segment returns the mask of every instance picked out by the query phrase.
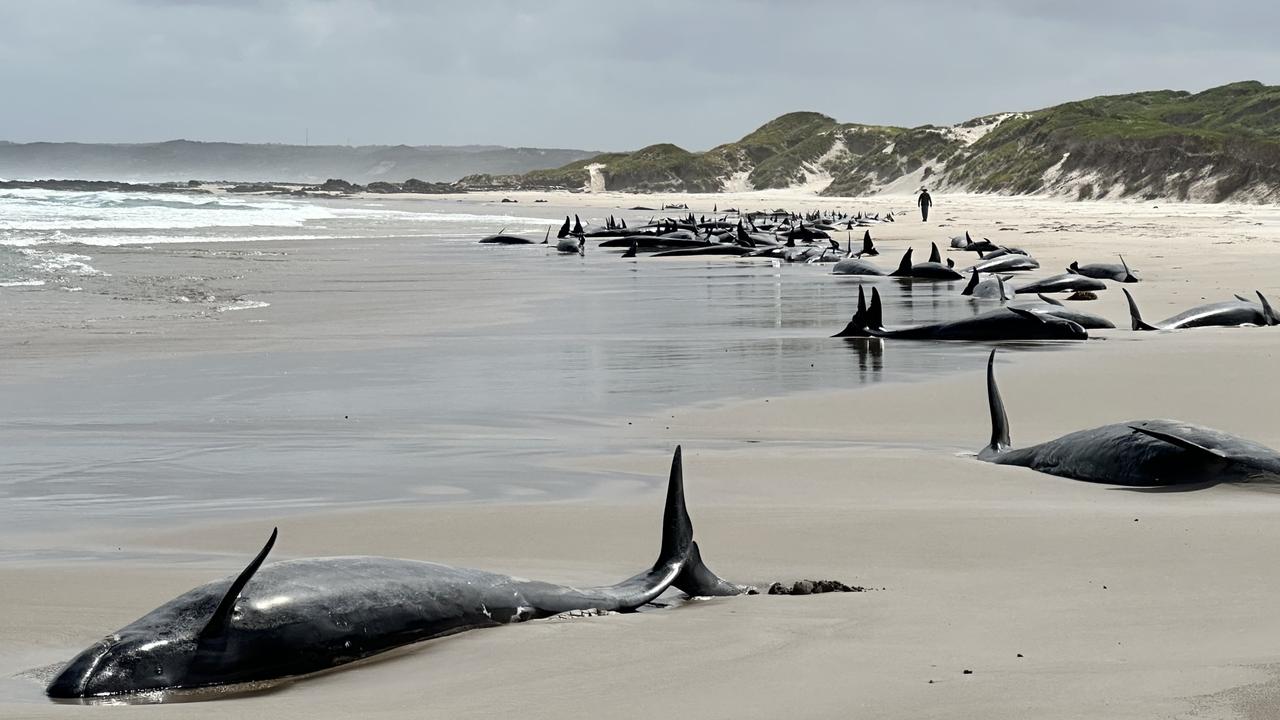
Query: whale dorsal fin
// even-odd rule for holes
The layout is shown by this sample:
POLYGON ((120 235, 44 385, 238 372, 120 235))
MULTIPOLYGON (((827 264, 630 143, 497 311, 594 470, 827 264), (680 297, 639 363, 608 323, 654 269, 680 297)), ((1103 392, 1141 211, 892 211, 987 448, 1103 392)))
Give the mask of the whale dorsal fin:
POLYGON ((1207 447, 1175 435, 1131 424, 1130 428, 1134 431, 1193 452, 1206 453, 1220 460, 1230 460, 1229 456, 1221 450, 1207 447))
POLYGON ((548 244, 549 239, 549 235, 551 228, 551 226, 549 226, 544 236, 544 240, 541 244, 548 244))
POLYGON ((249 581, 259 568, 271 550, 278 535, 278 528, 274 528, 267 542, 258 554, 240 574, 234 580, 207 623, 200 632, 198 638, 201 643, 221 637, 229 625, 236 601, 249 581))
POLYGON ((953 268, 955 267, 955 263, 953 259, 951 258, 947 258, 946 263, 946 264, 948 268, 953 268))
POLYGON ((962 290, 961 295, 964 296, 971 296, 975 288, 979 282, 979 274, 977 269, 973 268, 971 271, 971 277, 966 287, 962 290))
POLYGON ((936 243, 931 243, 931 253, 929 258, 929 262, 936 263, 941 263, 941 257, 940 252, 936 243))

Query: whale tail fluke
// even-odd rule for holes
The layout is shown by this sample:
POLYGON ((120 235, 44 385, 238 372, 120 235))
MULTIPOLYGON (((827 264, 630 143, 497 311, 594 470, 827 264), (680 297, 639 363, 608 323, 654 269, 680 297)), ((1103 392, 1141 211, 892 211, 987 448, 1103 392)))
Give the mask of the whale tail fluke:
POLYGON ((682 561, 688 554, 693 540, 693 526, 687 511, 684 494, 682 466, 682 447, 677 445, 674 453, 670 470, 667 494, 664 508, 662 542, 659 556, 653 567, 657 569, 669 563, 682 561))
POLYGON ((679 571, 669 583, 689 595, 700 596, 719 596, 736 595, 748 592, 750 588, 729 583, 718 576, 705 565, 693 536, 693 526, 687 511, 684 493, 682 466, 682 449, 677 445, 672 462, 663 521, 663 538, 659 557, 653 568, 654 573, 667 572, 672 566, 679 566, 679 571))
POLYGON ((1139 282, 1139 278, 1134 275, 1127 264, 1122 255, 1118 255, 1125 273, 1125 275, 1121 282, 1128 283, 1134 283, 1139 282))
POLYGON ((988 460, 1011 447, 1011 443, 1008 420, 1007 416, 994 374, 994 359, 997 351, 993 349, 989 356, 987 368, 987 390, 992 429, 990 443, 977 455, 980 460, 988 460))
POLYGON ((1149 331, 1159 329, 1147 323, 1142 318, 1140 312, 1134 299, 1127 289, 1121 289, 1126 297, 1130 313, 1132 330, 1137 331, 1149 331))
POLYGON ((868 326, 872 331, 884 331, 882 315, 882 304, 878 289, 873 287, 872 293, 872 297, 866 318, 868 326))
POLYGON ((897 269, 890 275, 901 277, 909 277, 912 272, 912 257, 913 249, 909 248, 904 254, 897 269))
POLYGON ((871 256, 878 256, 879 253, 870 234, 869 230, 864 232, 863 245, 860 255, 871 256))
POLYGON ((871 335, 868 331, 868 311, 863 287, 859 284, 857 310, 845 328, 831 337, 837 338, 850 337, 870 337, 871 335))
POLYGON ((673 582, 672 585, 689 596, 698 597, 723 596, 732 596, 750 592, 752 588, 731 583, 721 578, 708 568, 702 558, 697 542, 693 541, 690 546, 689 552, 683 569, 673 582))
POLYGON ((1280 325, 1280 316, 1273 309, 1266 297, 1259 291, 1255 291, 1262 306, 1265 319, 1268 326, 1275 326, 1280 325))

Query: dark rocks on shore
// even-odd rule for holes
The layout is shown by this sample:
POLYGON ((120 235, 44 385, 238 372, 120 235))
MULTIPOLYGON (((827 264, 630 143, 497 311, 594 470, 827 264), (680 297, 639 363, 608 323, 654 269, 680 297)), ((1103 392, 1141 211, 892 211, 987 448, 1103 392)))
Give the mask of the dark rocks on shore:
POLYGON ((232 186, 226 190, 230 193, 289 193, 294 192, 289 188, 267 183, 245 183, 232 186))
POLYGON ((26 180, 0 181, 0 189, 42 189, 58 191, 87 192, 115 191, 128 192, 203 193, 207 191, 187 183, 183 184, 171 183, 158 183, 152 184, 111 181, 69 180, 47 179, 43 180, 26 180))
POLYGON ((353 193, 361 191, 362 187, 344 180, 331 178, 327 180, 322 184, 313 188, 318 191, 346 193, 353 193))
POLYGON ((772 595, 805 595, 835 592, 865 592, 866 588, 859 586, 850 586, 835 580, 806 580, 796 580, 791 586, 776 581, 768 587, 767 594, 772 595))

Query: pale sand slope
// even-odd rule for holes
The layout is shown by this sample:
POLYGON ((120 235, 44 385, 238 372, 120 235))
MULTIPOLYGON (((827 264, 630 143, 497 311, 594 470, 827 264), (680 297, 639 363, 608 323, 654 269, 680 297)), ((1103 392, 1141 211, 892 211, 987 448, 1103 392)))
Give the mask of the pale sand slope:
MULTIPOLYGON (((1280 665, 1280 622, 1272 599, 1280 593, 1280 495, 1228 487, 1185 493, 1142 493, 1060 479, 962 457, 985 443, 989 430, 980 365, 935 382, 845 390, 834 376, 830 393, 666 411, 635 423, 648 441, 634 456, 565 458, 565 465, 651 475, 654 489, 629 500, 590 499, 559 504, 410 507, 284 519, 278 557, 367 553, 423 558, 575 583, 609 582, 641 569, 656 551, 666 451, 683 441, 691 512, 708 562, 724 576, 744 582, 826 576, 883 590, 853 595, 730 598, 637 615, 536 623, 451 637, 393 658, 248 698, 165 707, 163 717, 494 717, 651 717, 669 714, 714 717, 873 717, 1110 718, 1276 716, 1280 687, 1268 666, 1280 665)), ((1280 331, 1242 329, 1135 335, 1119 331, 1068 353, 1005 352, 999 370, 1017 444, 1028 444, 1094 424, 1149 417, 1173 417, 1212 425, 1280 448, 1280 390, 1274 381, 1280 331)), ((1057 203, 963 198, 938 210, 998 240, 990 223, 1024 207, 1023 231, 1065 219, 1094 232, 1000 233, 1034 251, 1051 272, 1088 246, 1090 260, 1119 247, 1150 280, 1135 287, 1152 320, 1231 290, 1273 289, 1279 267, 1274 209, 1057 203)), ((240 567, 270 529, 254 523, 100 538, 111 546, 226 551, 225 562, 182 565, 7 566, 0 570, 2 676, 59 660, 190 586, 240 567)), ((2 717, 67 717, 87 710, 43 703, 37 682, 23 678, 5 682, 2 717)), ((938 233, 901 222, 874 233, 890 246, 938 233)), ((1124 301, 1114 288, 1090 308, 1122 321, 1124 301)), ((886 364, 911 345, 892 344, 883 353, 886 364)), ((121 708, 121 715, 156 714, 156 708, 121 708)))

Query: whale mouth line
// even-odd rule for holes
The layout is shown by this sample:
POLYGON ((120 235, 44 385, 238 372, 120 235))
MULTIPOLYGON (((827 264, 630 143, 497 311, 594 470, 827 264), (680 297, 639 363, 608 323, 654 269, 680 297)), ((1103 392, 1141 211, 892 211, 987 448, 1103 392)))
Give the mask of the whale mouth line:
POLYGON ((112 706, 135 705, 155 705, 202 702, 218 699, 259 695, 275 691, 294 681, 296 677, 277 678, 279 679, 190 687, 168 687, 164 688, 131 690, 72 697, 48 697, 54 704, 71 705, 112 706))

